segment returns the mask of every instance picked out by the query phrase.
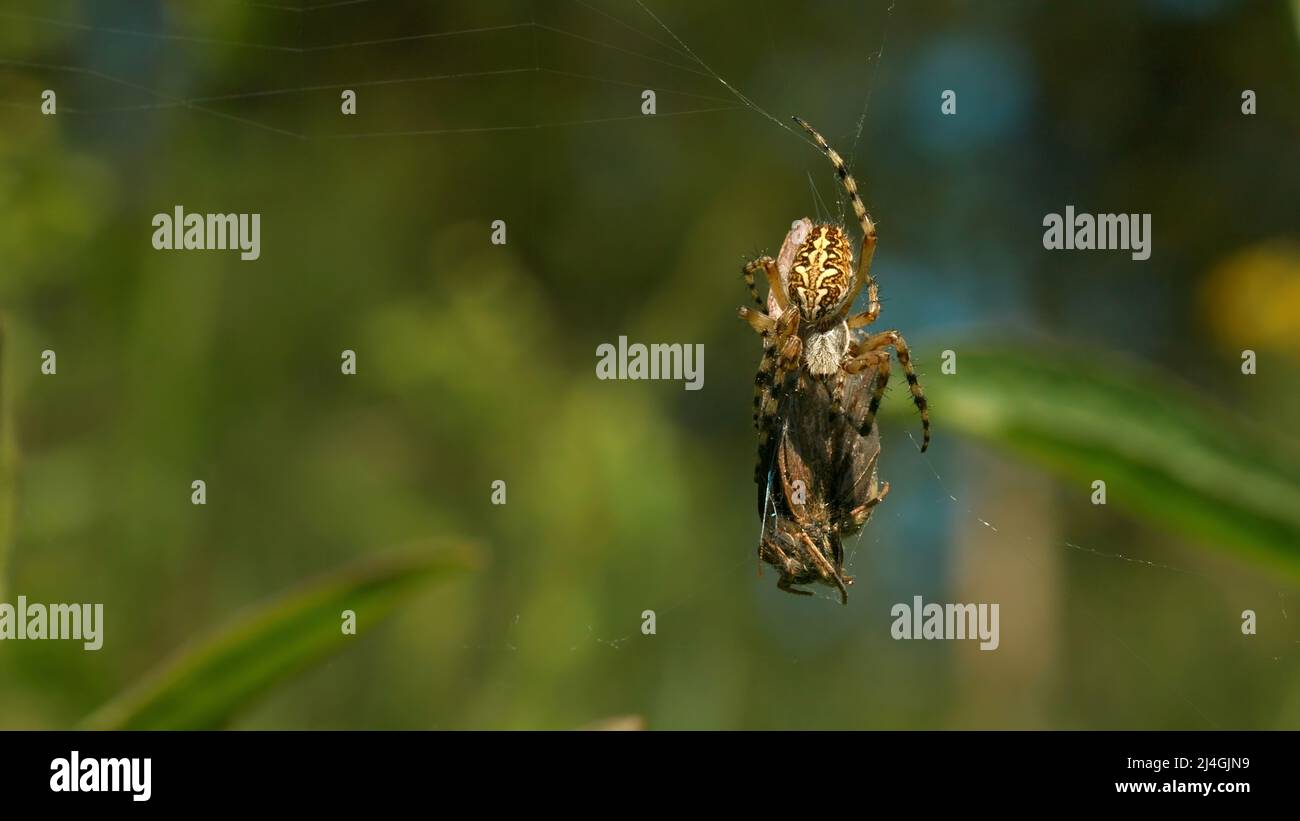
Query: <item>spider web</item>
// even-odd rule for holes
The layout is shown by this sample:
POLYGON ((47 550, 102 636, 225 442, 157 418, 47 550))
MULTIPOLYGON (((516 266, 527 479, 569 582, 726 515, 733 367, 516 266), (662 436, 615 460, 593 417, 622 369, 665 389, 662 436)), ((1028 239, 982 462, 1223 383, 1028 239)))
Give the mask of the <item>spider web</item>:
MULTIPOLYGON (((534 44, 526 65, 468 71, 451 71, 403 77, 368 78, 360 76, 324 83, 306 83, 219 94, 181 96, 142 82, 79 65, 0 58, 0 66, 85 76, 149 96, 148 102, 92 107, 60 104, 59 112, 87 116, 122 114, 183 108, 282 136, 306 141, 390 138, 536 130, 672 117, 682 117, 740 110, 753 103, 691 89, 678 89, 660 82, 637 82, 580 73, 542 64, 534 43, 537 33, 568 39, 592 50, 613 52, 699 78, 712 79, 711 71, 690 66, 682 58, 669 60, 536 19, 536 6, 528 5, 529 20, 421 33, 293 45, 161 32, 113 25, 94 25, 41 14, 4 9, 0 19, 37 26, 194 48, 213 47, 240 49, 289 57, 300 75, 307 71, 306 62, 314 55, 330 52, 420 45, 432 47, 439 43, 505 33, 528 33, 534 44), (321 133, 266 122, 218 109, 215 105, 321 92, 509 77, 519 75, 563 77, 628 88, 653 88, 659 94, 695 101, 696 105, 648 115, 639 113, 554 120, 532 120, 494 125, 448 124, 440 127, 361 130, 321 133)), ((303 37, 307 19, 334 11, 387 2, 392 0, 350 0, 297 7, 235 0, 217 0, 297 16, 299 37, 303 37)), ((569 0, 575 7, 590 11, 596 19, 609 21, 683 57, 699 60, 684 50, 653 39, 613 15, 581 0, 569 0)), ((0 105, 16 108, 31 108, 29 101, 5 100, 0 105)), ((511 87, 508 95, 524 97, 511 87)))
MULTIPOLYGON (((1105 551, 1066 539, 1056 543, 1057 550, 1071 551, 1144 569, 1190 577, 1210 585, 1216 585, 1218 580, 1206 573, 1122 553, 1105 551)), ((909 440, 942 492, 945 501, 953 505, 959 516, 977 527, 995 534, 1001 534, 996 525, 970 505, 962 501, 952 492, 928 455, 922 454, 913 434, 908 431, 909 440)), ((868 71, 870 77, 849 151, 845 155, 849 168, 853 170, 875 87, 876 71, 868 71)), ((759 531, 759 541, 777 518, 771 503, 775 468, 774 454, 767 470, 767 487, 759 531)), ((784 122, 774 117, 696 58, 699 64, 714 74, 715 78, 747 106, 782 128, 800 136, 784 122)), ((1185 689, 1174 686, 1169 694, 1188 707, 1210 728, 1219 729, 1220 725, 1188 695, 1185 689)), ((1108 637, 1151 676, 1155 675, 1155 667, 1136 649, 1120 635, 1112 634, 1108 637)), ((871 530, 870 522, 864 532, 845 542, 846 553, 845 572, 852 568, 858 546, 871 530)), ((810 171, 809 182, 815 213, 829 219, 830 213, 810 171)), ((868 56, 868 66, 878 66, 884 56, 888 26, 883 29, 879 46, 868 56)), ((838 207, 838 223, 844 225, 845 196, 838 182, 831 175, 838 207)), ((818 584, 811 592, 827 603, 838 605, 838 598, 818 584)), ((1033 555, 1016 546, 1015 553, 1028 565, 1038 567, 1033 555)), ((1277 590, 1278 606, 1284 620, 1289 620, 1285 607, 1285 592, 1277 590)), ((1123 609, 1109 592, 1101 591, 1106 603, 1116 611, 1123 609)), ((685 44, 656 16, 656 21, 685 49, 685 44)), ((1094 617, 1097 613, 1089 606, 1087 616, 1094 617)), ((855 171, 855 177, 862 185, 862 176, 855 171)), ((1275 656, 1274 662, 1283 658, 1275 656)))
MULTIPOLYGON (((53 12, 2 9, 0 19, 31 26, 97 33, 128 41, 162 41, 187 48, 237 48, 290 60, 299 81, 225 93, 192 95, 82 65, 0 57, 0 66, 52 75, 80 75, 143 96, 143 100, 91 107, 60 102, 59 112, 92 119, 183 109, 277 138, 313 142, 350 140, 363 141, 595 127, 607 124, 752 114, 763 128, 775 127, 801 141, 811 150, 810 199, 815 212, 829 218, 829 210, 812 174, 829 179, 842 224, 845 199, 827 163, 803 134, 713 68, 708 54, 691 46, 656 2, 634 0, 635 6, 612 11, 607 3, 569 0, 568 5, 585 13, 588 25, 603 27, 595 32, 540 17, 535 3, 518 20, 437 31, 335 39, 310 40, 309 31, 331 28, 317 19, 334 13, 382 9, 387 0, 347 0, 299 4, 222 0, 274 15, 296 16, 298 42, 291 44, 240 40, 216 36, 174 34, 126 25, 95 25, 62 19, 53 12), (504 80, 506 96, 533 100, 524 117, 512 110, 513 121, 487 124, 455 120, 455 112, 439 113, 438 121, 425 126, 397 125, 391 128, 315 131, 296 123, 271 122, 229 108, 232 104, 352 89, 411 88, 504 80), (397 77, 373 77, 365 74, 307 82, 312 54, 374 48, 432 47, 439 43, 516 35, 528 38, 522 63, 397 77), (528 93, 547 77, 620 89, 651 89, 673 103, 654 115, 605 111, 554 119, 540 118, 536 95, 528 93), (568 40, 586 56, 605 55, 627 61, 618 66, 618 76, 595 74, 544 63, 536 41, 543 36, 568 40)), ((1177 574, 1212 586, 1216 580, 1209 574, 1135 556, 1103 551, 1071 539, 1051 545, 1056 550, 1084 554, 1138 570, 1177 574)), ((878 43, 865 54, 867 82, 846 159, 853 169, 870 111, 878 70, 884 58, 893 6, 888 6, 878 43)), ((921 457, 944 501, 970 527, 1001 535, 995 522, 958 498, 928 456, 921 457)), ((711 595, 711 577, 657 610, 661 616, 684 608, 699 597, 711 595)), ((769 2, 757 3, 773 61, 780 60, 769 2)), ((612 638, 597 637, 589 624, 584 638, 618 650, 636 634, 612 638)), ((1109 637, 1149 673, 1154 667, 1119 635, 1109 637)), ((852 566, 858 547, 872 530, 871 523, 861 536, 847 542, 846 570, 852 566)), ((1171 694, 1192 708, 1210 727, 1219 726, 1181 690, 1171 694)), ((742 572, 758 560, 745 554, 725 568, 726 573, 742 572)), ((786 104, 799 101, 787 75, 783 72, 786 104)), ((30 101, 0 99, 0 107, 31 109, 30 101)), ((838 597, 818 587, 817 598, 838 609, 838 597)), ((1024 562, 1035 565, 1033 554, 1017 549, 1024 562)), ((1279 592, 1280 610, 1286 619, 1285 597, 1279 592)), ((760 537, 769 517, 765 514, 759 526, 760 537)), ((887 501, 872 519, 890 509, 887 501)), ((859 184, 866 182, 855 169, 859 184)))
MULTIPOLYGON (((517 19, 424 32, 342 37, 334 15, 375 12, 404 4, 399 0, 339 0, 335 2, 255 2, 251 0, 211 0, 252 9, 263 15, 257 25, 272 31, 289 19, 293 37, 248 39, 229 34, 173 33, 158 18, 118 22, 108 6, 93 8, 90 22, 59 15, 59 7, 0 3, 0 22, 35 32, 92 36, 128 48, 164 47, 200 57, 210 50, 245 54, 273 62, 278 70, 244 81, 249 88, 195 92, 184 86, 203 86, 201 78, 179 85, 86 63, 10 56, 0 49, 0 69, 40 78, 59 90, 58 113, 88 124, 123 124, 138 118, 179 111, 236 130, 299 143, 366 142, 597 127, 614 124, 753 114, 818 151, 786 120, 774 115, 722 76, 676 32, 655 4, 642 2, 616 11, 607 3, 568 0, 564 5, 588 13, 583 27, 539 15, 539 5, 530 1, 515 10, 517 19), (437 111, 437 123, 324 131, 302 121, 302 102, 316 94, 333 93, 325 105, 337 111, 339 91, 352 88, 367 105, 366 92, 454 86, 485 81, 502 81, 501 98, 531 100, 531 105, 511 107, 511 122, 484 124, 459 117, 457 110, 437 111), (394 48, 439 48, 456 43, 514 36, 526 38, 507 65, 431 71, 401 76, 372 76, 358 59, 354 75, 319 78, 313 56, 394 48), (557 78, 620 90, 654 89, 661 108, 656 114, 597 112, 572 117, 544 118, 534 91, 541 79, 557 78), (568 40, 582 56, 619 59, 602 74, 544 62, 536 46, 539 36, 568 40), (91 93, 66 89, 61 80, 71 77, 98 82, 91 93), (591 23, 604 26, 595 34, 591 23)), ((709 579, 657 609, 662 616, 679 610, 712 592, 709 579)), ((608 638, 596 634, 590 624, 575 641, 591 641, 612 649, 622 648, 636 633, 608 638)), ((756 557, 741 555, 724 572, 737 574, 758 564, 756 557)), ((0 99, 0 107, 33 113, 30 99, 0 99)), ((775 47, 775 31, 766 0, 761 11, 767 40, 775 47)), ((490 57, 507 53, 499 43, 484 50, 490 57)), ((514 639, 507 634, 503 647, 515 651, 514 639)), ((865 121, 859 118, 855 144, 865 121)), ((519 626, 517 613, 508 634, 519 626)), ((795 99, 787 82, 787 100, 795 99)))

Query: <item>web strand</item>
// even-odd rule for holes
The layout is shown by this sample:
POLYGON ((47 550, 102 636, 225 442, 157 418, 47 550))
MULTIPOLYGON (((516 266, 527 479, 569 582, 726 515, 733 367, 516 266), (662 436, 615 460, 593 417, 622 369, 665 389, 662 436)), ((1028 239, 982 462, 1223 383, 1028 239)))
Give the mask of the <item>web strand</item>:
POLYGON ((754 102, 748 97, 719 75, 692 50, 652 11, 640 0, 634 0, 681 48, 688 55, 746 106, 765 117, 787 131, 798 136, 794 129, 782 120, 775 117, 754 102))
MULTIPOLYGON (((948 499, 957 504, 962 504, 951 491, 935 468, 929 456, 922 454, 911 431, 906 434, 948 499)), ((1195 703, 1179 688, 1174 687, 1170 690, 1183 703, 1189 707, 1211 728, 1218 729, 1218 725, 1195 703)), ((1155 670, 1147 660, 1118 636, 1111 636, 1122 649, 1142 665, 1154 679, 1155 670)), ((997 527, 988 520, 979 516, 970 508, 964 506, 965 513, 991 532, 999 534, 997 527)), ((1044 569, 1028 554, 1013 544, 1012 550, 1035 570, 1040 572, 1044 569)), ((1096 617, 1084 599, 1082 605, 1090 610, 1089 615, 1094 624, 1105 623, 1096 617)), ((1068 547, 1082 549, 1067 542, 1068 547)), ((1106 593, 1098 591, 1099 595, 1106 597, 1106 593)), ((1154 563, 1146 563, 1153 567, 1158 566, 1154 563)), ((1167 568, 1173 571, 1177 568, 1167 568)))

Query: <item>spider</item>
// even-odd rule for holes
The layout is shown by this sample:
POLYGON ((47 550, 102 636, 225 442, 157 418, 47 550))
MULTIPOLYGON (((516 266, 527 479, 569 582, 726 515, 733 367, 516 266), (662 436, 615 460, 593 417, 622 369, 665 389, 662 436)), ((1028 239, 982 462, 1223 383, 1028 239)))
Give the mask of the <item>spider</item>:
POLYGON ((846 379, 873 368, 875 375, 869 407, 859 423, 859 436, 869 436, 890 375, 890 346, 904 370, 913 399, 920 413, 923 431, 922 453, 930 442, 930 422, 926 400, 914 370, 906 340, 894 329, 856 339, 851 331, 871 325, 881 313, 877 285, 869 270, 877 239, 876 229, 857 192, 857 185, 840 156, 817 131, 797 116, 793 120, 812 137, 821 151, 829 158, 847 193, 863 233, 855 272, 849 237, 842 226, 803 219, 796 224, 781 251, 782 263, 789 259, 784 282, 779 262, 766 255, 744 265, 743 274, 754 301, 768 312, 741 307, 738 315, 764 338, 764 354, 756 378, 755 423, 760 435, 760 463, 756 478, 762 481, 762 453, 766 450, 777 419, 778 401, 788 378, 793 374, 829 386, 831 417, 843 414, 846 379), (753 274, 762 268, 770 288, 767 306, 759 298, 753 274), (870 300, 866 311, 850 316, 851 306, 865 284, 870 300))
POLYGON ((868 370, 849 375, 846 379, 852 392, 846 413, 836 418, 827 412, 831 397, 822 384, 815 384, 811 393, 787 395, 782 403, 785 414, 774 448, 767 455, 771 480, 760 484, 758 504, 764 525, 758 552, 761 560, 779 569, 778 589, 794 594, 812 595, 793 586, 819 582, 838 588, 842 605, 847 602, 847 588, 854 580, 843 572, 844 553, 842 540, 858 533, 890 490, 888 482, 878 482, 877 465, 880 447, 878 433, 869 427, 869 436, 859 436, 859 426, 866 412, 866 387, 875 374, 868 370))

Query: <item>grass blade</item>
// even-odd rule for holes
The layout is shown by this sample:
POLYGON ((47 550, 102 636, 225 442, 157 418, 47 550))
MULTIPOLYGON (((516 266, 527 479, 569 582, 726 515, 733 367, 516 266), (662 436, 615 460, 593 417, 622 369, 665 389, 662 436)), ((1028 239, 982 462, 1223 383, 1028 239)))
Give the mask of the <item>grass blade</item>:
POLYGON ((448 547, 365 560, 329 574, 255 608, 214 635, 180 651, 142 683, 107 704, 83 723, 89 729, 211 729, 224 726, 238 711, 267 690, 314 661, 339 650, 430 583, 475 566, 474 553, 463 547, 448 547), (350 609, 357 613, 357 636, 344 636, 341 632, 341 612, 350 609))
MULTIPOLYGON (((1106 481, 1108 503, 1211 546, 1232 550, 1300 575, 1300 457, 1293 442, 1265 434, 1262 426, 1250 427, 1228 409, 1212 405, 1187 386, 1138 363, 1093 351, 1070 350, 1037 344, 1015 347, 959 347, 957 374, 930 376, 926 392, 933 397, 936 432, 945 428, 1010 449, 1081 485, 1081 492, 1089 492, 1092 480, 1106 481)), ((887 403, 896 415, 907 407, 903 401, 887 403)))

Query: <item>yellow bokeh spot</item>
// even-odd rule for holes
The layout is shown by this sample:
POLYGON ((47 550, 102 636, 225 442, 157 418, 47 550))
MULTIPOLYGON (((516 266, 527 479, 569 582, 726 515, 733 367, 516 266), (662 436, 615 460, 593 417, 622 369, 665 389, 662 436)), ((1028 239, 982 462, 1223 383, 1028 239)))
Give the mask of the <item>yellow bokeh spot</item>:
POLYGON ((1237 252, 1215 266, 1203 282, 1200 297, 1201 312, 1215 339, 1230 349, 1269 349, 1300 357, 1300 245, 1288 241, 1254 246, 1237 252))

